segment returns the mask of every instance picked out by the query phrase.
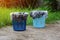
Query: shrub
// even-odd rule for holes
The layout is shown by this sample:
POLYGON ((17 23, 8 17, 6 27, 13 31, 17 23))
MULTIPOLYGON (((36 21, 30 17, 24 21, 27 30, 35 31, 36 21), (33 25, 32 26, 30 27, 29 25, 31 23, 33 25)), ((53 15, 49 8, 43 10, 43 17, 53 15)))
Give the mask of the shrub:
POLYGON ((19 7, 17 6, 22 7, 34 7, 32 8, 37 7, 41 4, 42 0, 0 0, 0 6, 5 7, 19 7))
POLYGON ((58 1, 56 0, 48 0, 48 5, 51 7, 52 11, 56 11, 58 6, 58 1))

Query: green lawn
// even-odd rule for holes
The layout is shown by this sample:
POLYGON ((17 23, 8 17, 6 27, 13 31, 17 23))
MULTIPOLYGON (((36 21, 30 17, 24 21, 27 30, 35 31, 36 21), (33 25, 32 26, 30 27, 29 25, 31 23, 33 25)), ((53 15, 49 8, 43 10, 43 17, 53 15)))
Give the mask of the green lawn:
MULTIPOLYGON (((10 13, 13 12, 25 12, 25 11, 29 13, 31 13, 29 12, 33 10, 28 8, 20 9, 22 8, 4 8, 0 7, 0 26, 11 25, 12 24, 10 18, 10 13)), ((47 18, 46 23, 52 23, 56 21, 56 20, 60 20, 60 12, 59 11, 55 12, 50 12, 49 10, 48 20, 47 18)), ((29 15, 28 17, 27 21, 27 25, 32 25, 32 19, 29 15)), ((45 8, 38 8, 36 9, 32 9, 34 10, 48 10, 45 8)))

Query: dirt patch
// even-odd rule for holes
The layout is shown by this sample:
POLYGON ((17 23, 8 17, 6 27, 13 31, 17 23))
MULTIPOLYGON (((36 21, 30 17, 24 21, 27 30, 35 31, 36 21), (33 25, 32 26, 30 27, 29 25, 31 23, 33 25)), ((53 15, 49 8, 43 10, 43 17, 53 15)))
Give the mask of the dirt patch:
POLYGON ((0 29, 0 40, 60 40, 60 24, 47 24, 45 28, 41 29, 37 29, 32 26, 27 26, 27 30, 25 31, 13 31, 13 28, 9 26, 5 28, 0 29))

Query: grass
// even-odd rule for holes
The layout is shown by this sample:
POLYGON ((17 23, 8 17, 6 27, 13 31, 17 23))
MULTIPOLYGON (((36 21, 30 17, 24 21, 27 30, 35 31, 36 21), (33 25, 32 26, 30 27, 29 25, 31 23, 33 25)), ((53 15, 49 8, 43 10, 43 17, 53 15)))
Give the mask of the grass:
MULTIPOLYGON (((25 9, 17 8, 6 8, 2 7, 4 8, 0 7, 0 27, 3 26, 7 25, 11 25, 12 23, 10 19, 10 13, 13 12, 25 12, 25 11, 29 13, 30 13, 30 12, 32 9, 24 8, 25 9)), ((46 23, 52 23, 58 20, 60 20, 60 11, 52 12, 49 11, 49 13, 48 17, 46 21, 46 23)), ((29 15, 28 17, 27 21, 27 25, 32 25, 32 19, 29 15)), ((38 7, 40 8, 34 9, 32 10, 48 10, 46 8, 40 7, 42 8, 38 7)))

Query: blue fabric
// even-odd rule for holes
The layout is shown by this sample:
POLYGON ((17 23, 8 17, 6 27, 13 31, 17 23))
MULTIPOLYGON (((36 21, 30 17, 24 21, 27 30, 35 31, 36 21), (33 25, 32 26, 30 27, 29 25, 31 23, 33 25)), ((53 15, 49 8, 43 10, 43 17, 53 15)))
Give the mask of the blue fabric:
POLYGON ((14 20, 12 21, 13 23, 13 29, 16 31, 22 31, 26 30, 26 20, 20 21, 22 22, 18 22, 14 20))
POLYGON ((33 26, 37 28, 44 28, 45 26, 45 15, 43 16, 42 17, 33 19, 33 26))

